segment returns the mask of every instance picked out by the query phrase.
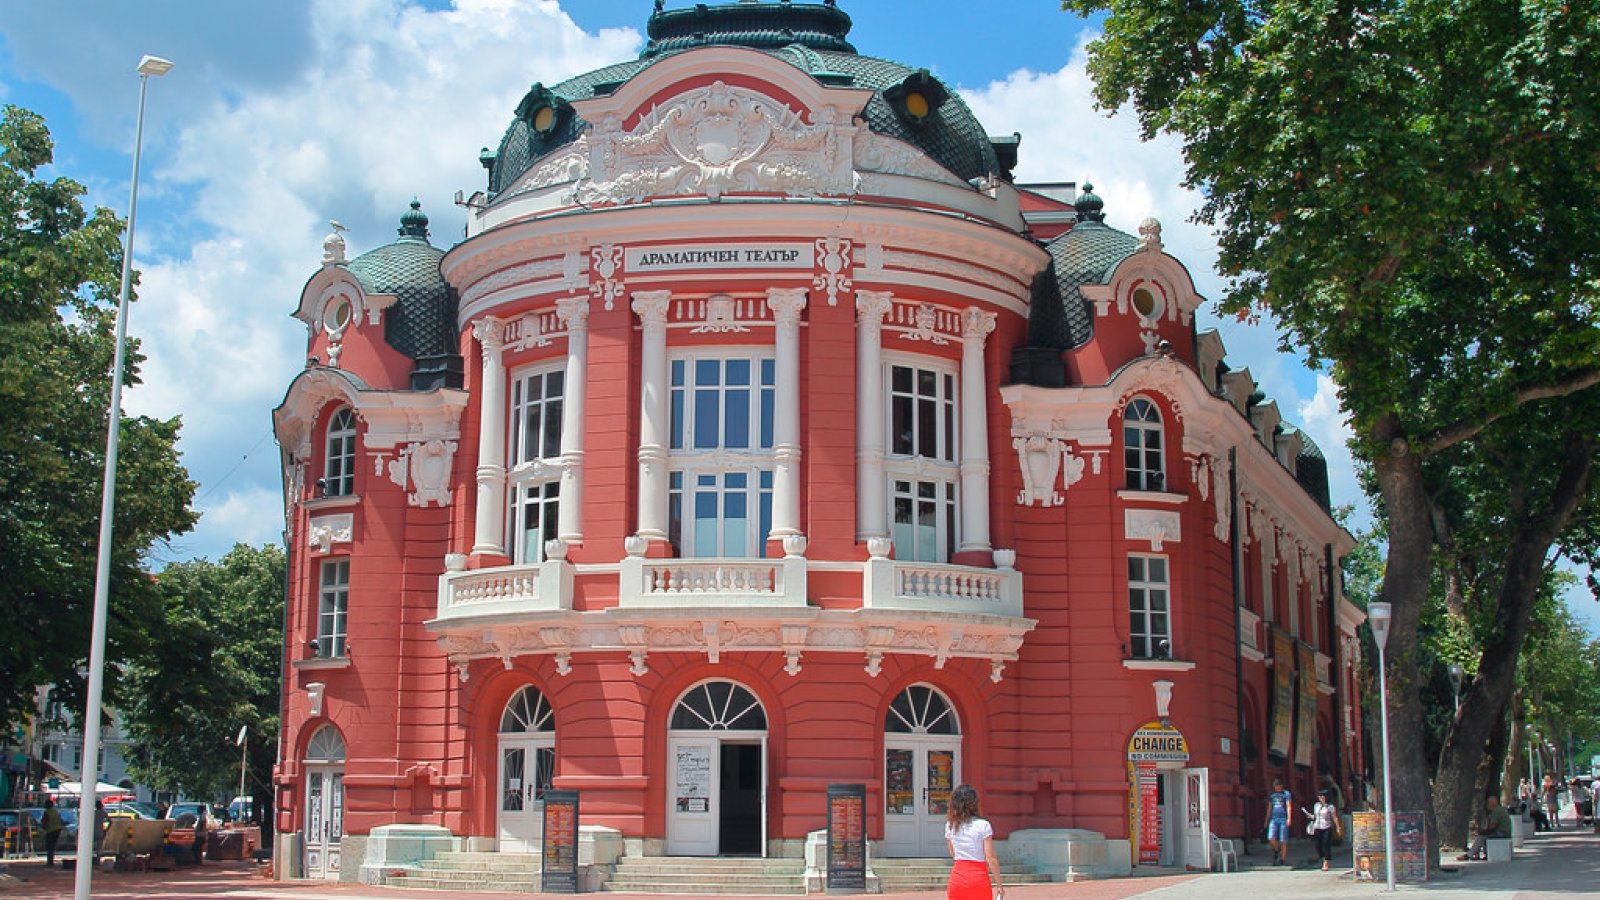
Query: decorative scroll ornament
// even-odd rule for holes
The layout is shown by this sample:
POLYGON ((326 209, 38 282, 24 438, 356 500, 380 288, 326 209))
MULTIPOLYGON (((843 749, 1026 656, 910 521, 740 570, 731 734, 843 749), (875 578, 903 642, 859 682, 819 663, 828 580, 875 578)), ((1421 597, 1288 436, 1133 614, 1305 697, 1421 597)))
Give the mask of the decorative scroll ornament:
POLYGON ((930 303, 922 303, 915 308, 914 317, 914 330, 901 335, 903 339, 915 341, 924 341, 937 345, 945 345, 949 342, 938 330, 938 308, 930 303))
POLYGON ((448 506, 450 501, 449 477, 457 445, 457 441, 434 439, 424 442, 412 442, 400 451, 396 459, 389 462, 389 475, 392 482, 403 489, 409 487, 414 489, 407 495, 410 506, 426 507, 430 502, 442 507, 448 506))
POLYGON ((731 191, 776 192, 801 196, 850 194, 854 182, 849 160, 841 150, 837 110, 826 106, 813 111, 814 125, 805 124, 799 113, 764 95, 719 82, 685 93, 649 111, 631 131, 623 131, 620 116, 605 115, 591 133, 589 179, 579 184, 575 195, 584 205, 633 203, 661 195, 705 194, 713 203, 731 191))
POLYGON ((734 298, 725 294, 714 294, 705 301, 705 315, 703 324, 692 329, 690 333, 725 333, 748 332, 750 329, 738 323, 734 298))
POLYGON ((590 249, 592 271, 589 287, 590 294, 595 298, 604 302, 606 311, 613 310, 616 299, 623 295, 625 281, 617 276, 622 267, 624 256, 624 248, 610 243, 606 243, 590 249))
POLYGON ((1017 500, 1018 505, 1061 506, 1065 501, 1064 493, 1056 493, 1055 484, 1058 476, 1064 467, 1075 467, 1076 477, 1068 476, 1068 485, 1081 478, 1084 460, 1073 455, 1068 445, 1060 439, 1043 435, 1015 437, 1012 444, 1017 451, 1024 484, 1017 500))
POLYGON ((816 239, 816 256, 823 272, 813 279, 813 285, 817 290, 826 292, 829 306, 836 306, 839 293, 851 290, 853 282, 849 275, 853 245, 851 241, 835 236, 816 239))

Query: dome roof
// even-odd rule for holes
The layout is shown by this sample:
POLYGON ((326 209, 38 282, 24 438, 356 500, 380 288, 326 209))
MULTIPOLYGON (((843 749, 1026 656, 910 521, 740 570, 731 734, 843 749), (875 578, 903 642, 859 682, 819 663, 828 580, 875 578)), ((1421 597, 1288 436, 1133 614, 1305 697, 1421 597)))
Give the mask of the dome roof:
POLYGON ((346 264, 368 293, 396 295, 397 301, 385 316, 385 340, 395 349, 418 362, 412 377, 412 389, 424 390, 437 386, 460 387, 461 364, 456 344, 457 296, 440 271, 440 262, 445 252, 429 244, 427 215, 422 212, 420 201, 413 200, 408 211, 401 216, 398 241, 369 251, 346 264))
POLYGON ((489 171, 489 193, 503 191, 540 158, 577 138, 589 125, 571 110, 569 103, 608 94, 648 67, 677 53, 710 46, 736 46, 767 53, 829 85, 873 90, 874 94, 862 113, 870 130, 912 144, 965 182, 1003 174, 990 138, 964 101, 925 71, 894 62, 860 55, 846 39, 852 21, 830 0, 822 4, 744 0, 724 5, 698 4, 689 8, 666 11, 659 5, 647 24, 650 40, 638 59, 611 65, 567 80, 550 88, 535 83, 493 154, 486 150, 481 160, 489 171), (909 84, 923 86, 925 93, 938 99, 924 119, 909 119, 897 105, 897 92, 909 84), (531 113, 547 107, 554 111, 541 130, 534 127, 531 113))

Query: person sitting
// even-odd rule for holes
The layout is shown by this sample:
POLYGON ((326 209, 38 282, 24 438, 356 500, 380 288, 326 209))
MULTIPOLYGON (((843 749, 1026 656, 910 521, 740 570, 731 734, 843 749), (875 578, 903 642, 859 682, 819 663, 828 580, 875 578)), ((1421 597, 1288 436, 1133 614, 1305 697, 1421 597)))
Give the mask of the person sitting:
POLYGON ((1486 859, 1487 839, 1512 839, 1512 826, 1509 813, 1501 807, 1498 797, 1492 794, 1486 798, 1486 821, 1466 853, 1457 857, 1458 861, 1472 859, 1481 860, 1486 859))

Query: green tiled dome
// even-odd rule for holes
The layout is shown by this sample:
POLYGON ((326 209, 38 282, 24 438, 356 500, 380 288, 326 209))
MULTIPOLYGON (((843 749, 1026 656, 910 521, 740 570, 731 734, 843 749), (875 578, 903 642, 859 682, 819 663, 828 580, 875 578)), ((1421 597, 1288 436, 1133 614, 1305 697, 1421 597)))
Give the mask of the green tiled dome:
POLYGON ((440 386, 457 387, 461 386, 461 361, 457 349, 456 319, 458 303, 455 291, 442 276, 439 263, 445 253, 428 242, 428 218, 421 210, 421 202, 413 200, 409 210, 400 218, 399 239, 393 243, 373 249, 346 264, 368 293, 393 294, 399 299, 385 314, 385 340, 394 348, 417 362, 412 378, 412 389, 425 390, 440 386))
MULTIPOLYGON (((571 78, 547 90, 567 103, 609 93, 651 65, 677 53, 708 46, 739 46, 767 53, 826 83, 875 91, 863 114, 871 130, 914 145, 964 181, 999 176, 1002 171, 987 133, 963 101, 952 91, 927 120, 914 126, 898 115, 883 93, 921 71, 899 63, 857 54, 846 38, 851 22, 833 3, 743 2, 666 11, 658 9, 649 22, 651 41, 636 60, 619 63, 571 78)), ((544 155, 576 139, 589 125, 576 115, 567 115, 551 130, 539 135, 521 116, 512 122, 495 153, 485 157, 491 195, 505 189, 544 155)))

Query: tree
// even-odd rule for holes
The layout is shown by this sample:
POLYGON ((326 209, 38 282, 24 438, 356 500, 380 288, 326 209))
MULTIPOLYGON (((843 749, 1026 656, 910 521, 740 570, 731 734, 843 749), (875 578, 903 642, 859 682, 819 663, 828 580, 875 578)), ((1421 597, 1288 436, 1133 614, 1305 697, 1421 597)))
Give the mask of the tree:
MULTIPOLYGON (((0 549, 0 606, 7 623, 0 631, 0 723, 8 731, 33 713, 35 687, 51 683, 66 706, 81 709, 90 635, 121 248, 122 222, 103 207, 86 216, 80 200, 85 188, 70 179, 39 180, 37 171, 53 162, 53 144, 43 120, 34 113, 9 105, 0 112, 0 549)), ((196 518, 190 507, 194 489, 176 455, 179 420, 121 419, 118 500, 114 516, 107 654, 108 667, 126 660, 139 648, 157 598, 140 564, 158 541, 191 528, 196 518)), ((135 384, 140 357, 131 343, 124 375, 135 384)), ((112 678, 107 685, 107 704, 116 704, 117 686, 112 678)))
MULTIPOLYGON (((1147 138, 1168 131, 1183 142, 1187 184, 1206 196, 1198 218, 1217 227, 1222 272, 1233 279, 1229 310, 1270 309, 1316 364, 1330 365, 1380 494, 1389 540, 1381 598, 1394 605, 1389 654, 1392 740, 1396 746, 1422 746, 1425 731, 1417 632, 1432 577, 1434 522, 1423 465, 1523 407, 1593 389, 1600 380, 1600 243, 1590 239, 1600 221, 1600 18, 1597 0, 1516 4, 1471 0, 1217 0, 1176 4, 1159 0, 1065 0, 1065 9, 1106 15, 1103 36, 1092 44, 1090 68, 1102 106, 1134 105, 1147 138)), ((1427 760, 1420 754, 1399 754, 1392 774, 1396 808, 1431 809, 1427 760)))
POLYGON ((241 726, 248 726, 246 790, 269 798, 278 729, 286 568, 285 552, 274 544, 255 549, 239 543, 217 563, 202 559, 169 565, 156 580, 165 610, 157 628, 164 639, 151 642, 126 673, 131 697, 123 708, 131 749, 131 771, 140 782, 196 798, 217 799, 234 796, 238 788, 241 752, 234 742, 241 726))

